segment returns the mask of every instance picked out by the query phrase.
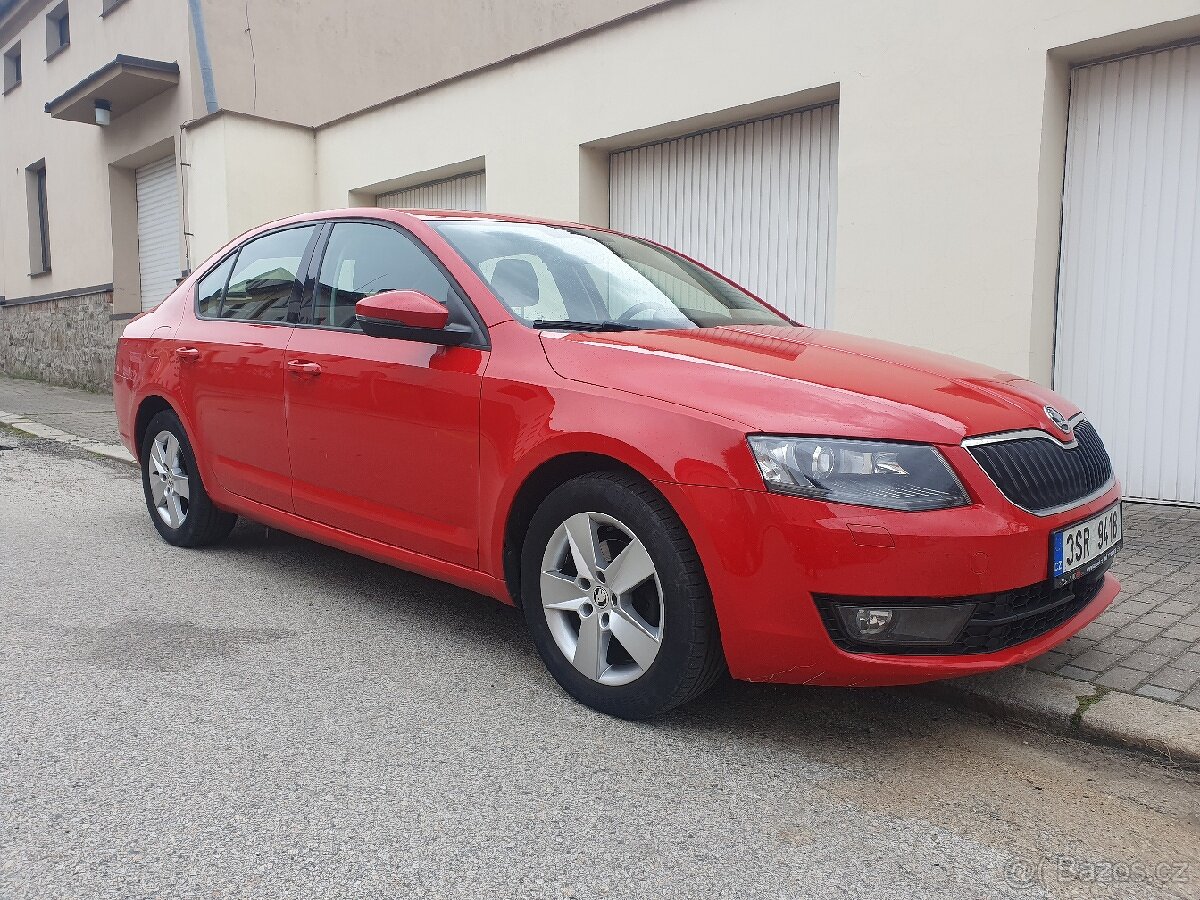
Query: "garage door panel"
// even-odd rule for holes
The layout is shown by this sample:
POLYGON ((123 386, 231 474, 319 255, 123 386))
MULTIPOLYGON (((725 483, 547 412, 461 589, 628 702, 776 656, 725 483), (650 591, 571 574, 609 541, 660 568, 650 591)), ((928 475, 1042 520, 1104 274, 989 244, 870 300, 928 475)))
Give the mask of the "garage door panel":
POLYGON ((816 325, 826 325, 831 311, 836 210, 837 105, 833 105, 716 130, 612 154, 610 162, 610 222, 613 228, 670 245, 723 273, 799 320, 816 325))
POLYGON ((1054 385, 1087 411, 1105 438, 1128 496, 1200 504, 1200 229, 1200 46, 1166 50, 1074 70, 1069 120, 1054 385))
POLYGON ((141 309, 146 311, 161 302, 175 287, 181 272, 180 249, 181 211, 174 156, 134 170, 137 213, 138 250, 141 309))
POLYGON ((485 174, 478 172, 455 177, 379 195, 376 200, 376 205, 383 208, 404 209, 445 209, 469 211, 483 211, 485 207, 485 174))

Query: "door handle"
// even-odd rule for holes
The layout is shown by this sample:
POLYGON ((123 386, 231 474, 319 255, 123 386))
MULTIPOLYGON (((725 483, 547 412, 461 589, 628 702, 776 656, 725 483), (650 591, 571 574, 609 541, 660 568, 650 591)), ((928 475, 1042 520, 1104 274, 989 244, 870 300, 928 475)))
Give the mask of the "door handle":
POLYGON ((190 362, 196 361, 200 354, 198 349, 187 347, 182 347, 175 350, 175 354, 181 361, 190 362))
POLYGON ((287 364, 288 370, 296 375, 314 377, 320 375, 322 371, 321 366, 315 363, 296 360, 290 360, 287 364))

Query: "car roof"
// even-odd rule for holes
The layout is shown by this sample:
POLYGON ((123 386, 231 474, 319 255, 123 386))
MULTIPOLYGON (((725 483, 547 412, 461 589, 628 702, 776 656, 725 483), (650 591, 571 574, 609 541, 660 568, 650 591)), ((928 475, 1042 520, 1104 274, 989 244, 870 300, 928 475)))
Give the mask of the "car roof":
POLYGON ((527 216, 486 212, 439 209, 403 209, 376 207, 350 207, 329 209, 303 213, 282 218, 262 225, 251 231, 256 232, 272 227, 308 221, 336 218, 359 217, 375 218, 400 222, 413 218, 425 221, 452 220, 473 220, 544 225, 579 228, 593 228, 597 227, 574 222, 527 216))

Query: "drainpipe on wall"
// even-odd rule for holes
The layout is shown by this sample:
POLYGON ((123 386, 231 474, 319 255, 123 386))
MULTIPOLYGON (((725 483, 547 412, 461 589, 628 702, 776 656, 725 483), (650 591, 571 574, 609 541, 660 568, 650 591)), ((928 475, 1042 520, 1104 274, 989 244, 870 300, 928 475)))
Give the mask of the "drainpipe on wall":
POLYGON ((212 65, 207 44, 201 5, 201 0, 188 0, 188 4, 191 18, 207 114, 217 113, 218 107, 212 65))

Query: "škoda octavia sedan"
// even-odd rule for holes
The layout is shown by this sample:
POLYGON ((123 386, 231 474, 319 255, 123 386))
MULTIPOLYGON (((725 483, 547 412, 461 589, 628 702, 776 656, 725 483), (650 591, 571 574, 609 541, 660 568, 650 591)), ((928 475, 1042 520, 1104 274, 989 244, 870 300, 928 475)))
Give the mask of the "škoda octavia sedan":
POLYGON ((1119 587, 1107 570, 1122 537, 1118 486, 1100 437, 1079 408, 1031 381, 955 358, 800 325, 703 265, 650 242, 595 228, 480 214, 353 209, 297 216, 260 227, 217 251, 156 308, 129 324, 120 342, 114 384, 122 436, 140 462, 149 517, 165 541, 185 547, 212 544, 227 536, 238 515, 522 606, 534 641, 553 677, 570 695, 601 711, 629 718, 651 717, 697 696, 726 670, 739 679, 822 685, 899 685, 987 671, 1030 659, 1062 642, 1109 606, 1119 587))

